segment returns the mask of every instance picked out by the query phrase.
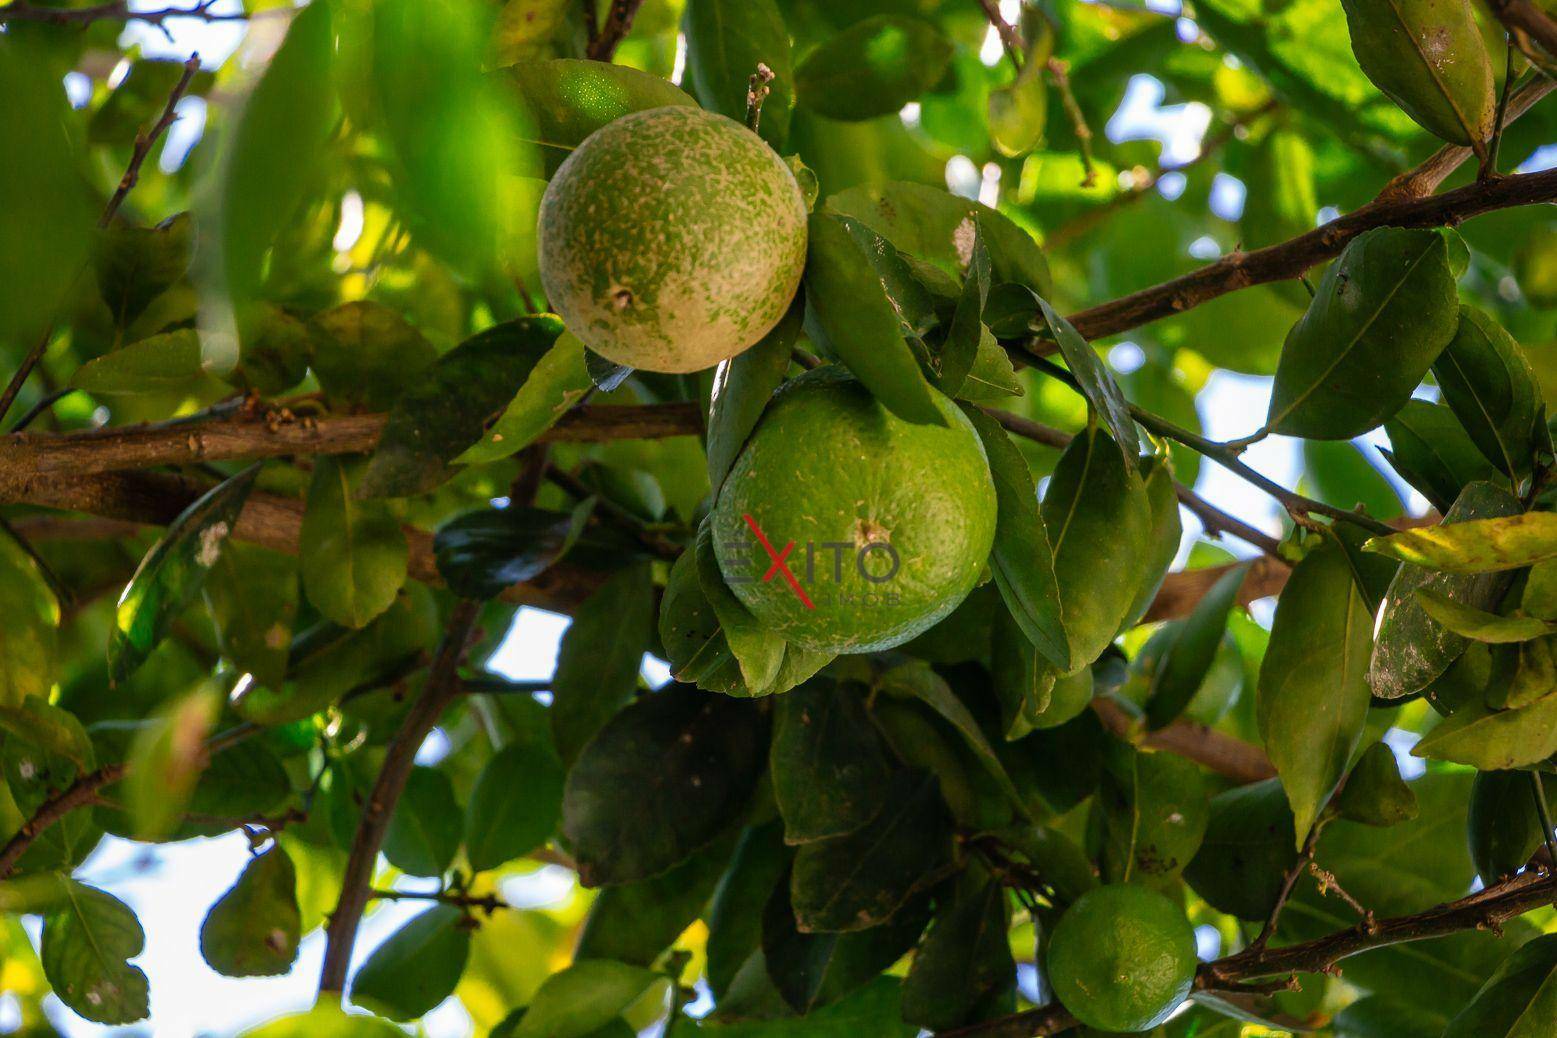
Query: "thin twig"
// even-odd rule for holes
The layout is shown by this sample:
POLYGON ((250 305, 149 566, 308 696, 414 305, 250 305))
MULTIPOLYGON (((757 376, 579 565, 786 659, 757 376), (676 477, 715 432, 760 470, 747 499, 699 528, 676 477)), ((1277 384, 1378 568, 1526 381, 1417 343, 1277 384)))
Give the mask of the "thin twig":
POLYGON ((1316 880, 1320 895, 1333 894, 1345 902, 1361 918, 1364 928, 1371 928, 1376 925, 1376 918, 1373 912, 1364 905, 1344 888, 1335 874, 1311 860, 1307 864, 1308 871, 1316 880))
POLYGON ((372 889, 368 892, 370 899, 395 901, 414 900, 430 901, 468 909, 472 908, 484 911, 489 915, 500 909, 513 907, 496 894, 475 895, 460 891, 435 891, 425 892, 372 889))
POLYGON ((342 889, 326 930, 326 946, 319 987, 321 995, 343 992, 357 931, 369 898, 372 873, 391 818, 411 772, 417 752, 445 709, 459 695, 458 665, 465 652, 480 607, 478 602, 462 599, 457 602, 420 698, 410 711, 386 749, 384 761, 364 808, 343 873, 342 889))
MULTIPOLYGON (((610 10, 605 21, 591 37, 586 46, 586 56, 593 60, 610 62, 618 45, 630 30, 634 18, 643 0, 612 0, 610 10)), ((587 6, 596 0, 585 0, 587 6)))
MULTIPOLYGON (((108 227, 130 191, 138 181, 142 165, 156 142, 176 119, 175 109, 199 68, 199 56, 196 52, 184 64, 184 72, 171 91, 161 114, 150 129, 138 133, 130 161, 114 192, 110 197, 98 221, 98 228, 108 227)), ((52 319, 21 363, 0 397, 0 421, 5 417, 32 371, 41 360, 53 336, 56 321, 52 319)), ((14 11, 16 5, 0 9, 0 19, 8 11, 14 11)), ((60 13, 74 13, 66 9, 60 9, 60 13)))
POLYGON ((770 84, 776 76, 770 67, 764 63, 759 62, 754 73, 749 77, 746 101, 745 125, 754 132, 758 132, 762 107, 770 91, 770 84))
POLYGON ((1311 827, 1297 859, 1284 875, 1277 898, 1258 935, 1247 947, 1251 950, 1260 950, 1266 947, 1276 931, 1280 917, 1301 876, 1313 861, 1321 834, 1328 821, 1328 816, 1321 815, 1311 827))
POLYGON ((1066 62, 1051 56, 1046 63, 1046 71, 1060 94, 1062 104, 1072 124, 1073 132, 1077 139, 1080 159, 1083 170, 1083 177, 1080 183, 1081 188, 1091 188, 1096 182, 1096 173, 1093 162, 1092 145, 1093 133, 1071 87, 1066 62))
POLYGON ((214 12, 215 0, 205 0, 191 8, 170 7, 156 10, 132 10, 127 0, 84 7, 40 7, 23 1, 0 7, 0 22, 27 21, 58 25, 77 25, 83 28, 97 21, 137 21, 159 26, 170 20, 194 19, 206 22, 247 21, 266 13, 289 14, 290 8, 277 8, 252 15, 245 11, 214 12))
POLYGON ((1494 121, 1494 130, 1487 151, 1487 157, 1478 172, 1478 179, 1484 179, 1497 175, 1497 167, 1501 142, 1505 126, 1509 101, 1514 79, 1514 45, 1511 34, 1506 41, 1505 54, 1505 72, 1504 81, 1497 103, 1494 121))

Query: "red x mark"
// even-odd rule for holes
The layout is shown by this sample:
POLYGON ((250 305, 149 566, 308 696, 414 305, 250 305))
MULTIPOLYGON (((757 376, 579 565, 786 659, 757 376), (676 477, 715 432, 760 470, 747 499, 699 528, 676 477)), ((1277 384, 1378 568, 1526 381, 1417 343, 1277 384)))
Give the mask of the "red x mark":
POLYGON ((746 513, 743 518, 773 562, 761 580, 768 583, 775 574, 782 574, 788 584, 807 609, 815 609, 814 604, 787 566, 785 561, 794 547, 794 541, 787 542, 782 551, 776 551, 751 515, 746 513))

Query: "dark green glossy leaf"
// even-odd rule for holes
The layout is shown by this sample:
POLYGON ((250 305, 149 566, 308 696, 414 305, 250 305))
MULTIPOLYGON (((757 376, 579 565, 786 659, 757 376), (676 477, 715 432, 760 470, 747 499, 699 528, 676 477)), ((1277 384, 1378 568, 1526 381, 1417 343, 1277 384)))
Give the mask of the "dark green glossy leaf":
POLYGON ((304 589, 314 607, 327 618, 349 628, 361 628, 389 607, 405 582, 409 550, 406 536, 396 518, 381 503, 360 500, 353 491, 353 477, 361 468, 329 456, 316 459, 299 541, 304 589))
POLYGON ((551 741, 546 709, 529 698, 505 704, 504 714, 512 730, 509 742, 490 758, 482 770, 471 793, 465 819, 466 858, 476 872, 492 869, 539 848, 554 831, 560 815, 564 770, 551 741))
POLYGON ((789 32, 775 0, 692 0, 687 4, 684 25, 686 44, 686 66, 693 92, 704 108, 744 122, 749 78, 761 63, 773 74, 761 112, 759 134, 777 149, 787 138, 795 91, 789 32))
POLYGON ((443 771, 433 767, 417 766, 410 773, 403 793, 396 804, 383 844, 383 853, 386 859, 399 870, 413 876, 441 876, 448 868, 461 841, 463 813, 456 801, 450 779, 443 771))
POLYGON ((1298 858, 1293 817, 1280 781, 1274 779, 1222 792, 1210 800, 1210 816, 1202 846, 1183 874, 1193 890, 1213 907, 1244 920, 1262 921, 1268 918, 1280 894, 1284 876, 1298 858))
POLYGON ((998 514, 994 544, 989 563, 1008 611, 1029 642, 1053 666, 1063 671, 1071 670, 1071 649, 1061 611, 1061 604, 1048 531, 1038 506, 1036 490, 1026 461, 997 422, 975 407, 964 408, 985 449, 996 490, 998 514))
MULTIPOLYGON (((1368 677, 1374 694, 1389 700, 1416 694, 1441 674, 1463 652, 1468 640, 1441 627, 1423 611, 1415 593, 1422 588, 1437 592, 1460 604, 1485 609, 1495 606, 1509 585, 1506 574, 1467 575, 1435 572, 1407 562, 1401 566, 1391 583, 1376 627, 1375 646, 1368 677)), ((1441 530, 1488 517, 1517 515, 1521 504, 1509 492, 1491 483, 1469 483, 1436 529, 1441 530)))
POLYGON ((276 687, 282 682, 298 606, 297 560, 268 550, 244 544, 228 544, 210 571, 203 588, 204 598, 217 629, 221 653, 240 670, 252 674, 256 683, 276 687))
POLYGON ((792 853, 784 841, 784 822, 775 820, 762 825, 747 828, 741 835, 728 868, 714 892, 707 916, 708 935, 706 947, 708 983, 717 1001, 723 1005, 725 996, 742 965, 755 953, 761 959, 762 911, 779 882, 787 879, 792 853))
POLYGON ((950 899, 937 907, 936 914, 918 950, 902 990, 902 1012, 906 1021, 934 1031, 952 1028, 967 1021, 982 999, 1011 981, 1015 968, 1008 937, 1008 908, 1005 888, 980 870, 969 870, 960 876, 950 899))
POLYGON ((412 388, 398 398, 389 415, 377 448, 357 492, 362 497, 401 497, 429 491, 450 477, 448 463, 481 438, 486 425, 516 394, 562 330, 561 322, 550 315, 513 320, 478 333, 439 358, 412 388))
POLYGON ((712 608, 725 641, 736 661, 747 693, 753 697, 765 695, 778 677, 786 655, 786 643, 780 635, 762 623, 747 609, 727 586, 714 551, 711 521, 706 519, 699 528, 694 548, 701 588, 712 608))
POLYGON ((1543 935, 1522 946, 1503 963, 1471 1001, 1448 1025, 1442 1038, 1539 1038, 1543 1030, 1550 1030, 1557 1017, 1557 935, 1543 935))
POLYGON ((952 45, 933 24, 916 18, 894 15, 880 15, 860 21, 812 50, 796 66, 794 87, 799 103, 831 119, 859 121, 897 112, 935 83, 944 72, 952 55, 952 45))
POLYGON ((1196 695, 1210 670, 1226 630, 1228 618, 1248 570, 1247 564, 1229 568, 1199 601, 1190 615, 1181 621, 1174 621, 1159 654, 1155 656, 1148 674, 1149 689, 1146 704, 1146 717, 1150 728, 1161 728, 1177 718, 1196 695))
POLYGON ((458 907, 438 904, 411 919, 375 948, 353 977, 350 993, 353 1002, 381 1016, 400 1021, 416 1019, 433 1009, 453 992, 465 968, 470 948, 470 929, 464 925, 464 914, 458 907))
POLYGON ((562 832, 577 861, 581 881, 590 886, 625 883, 654 876, 685 860, 733 823, 749 797, 764 766, 765 720, 752 705, 680 685, 643 697, 611 719, 583 749, 568 774, 564 793, 562 832), (641 781, 646 770, 655 773, 655 782, 641 781))
POLYGON ((1098 354, 1063 317, 1054 310, 1045 299, 1039 298, 1037 302, 1041 323, 1047 337, 1056 342, 1081 391, 1121 451, 1126 468, 1134 472, 1138 466, 1139 440, 1135 424, 1122 391, 1098 354))
POLYGON ((1113 640, 1137 596, 1148 559, 1154 553, 1149 542, 1152 519, 1144 485, 1109 434, 1094 425, 1077 435, 1061 456, 1045 494, 1041 514, 1053 546, 1054 563, 1072 668, 1094 661, 1113 640))
POLYGON ((250 860, 234 884, 208 911, 200 931, 201 956, 217 972, 229 977, 274 976, 287 973, 296 958, 301 929, 296 889, 296 872, 290 857, 280 845, 275 846, 250 860))
POLYGON ((698 1035, 707 1035, 711 1038, 912 1038, 918 1030, 901 1019, 900 983, 895 977, 883 976, 870 981, 852 994, 803 1016, 727 1021, 714 1017, 696 1021, 684 1016, 678 1018, 669 1033, 669 1038, 694 1038, 698 1035))
POLYGON ((1122 628, 1126 630, 1135 626, 1148 612, 1177 556, 1183 533, 1174 469, 1167 459, 1154 456, 1141 459, 1140 465, 1151 517, 1148 557, 1145 564, 1145 578, 1140 585, 1122 628))
POLYGON ((603 889, 596 897, 584 922, 575 956, 579 958, 607 959, 648 967, 701 914, 721 877, 736 841, 733 831, 660 876, 603 889))
MULTIPOLYGON (((1487 771, 1477 775, 1472 786, 1467 821, 1471 854, 1481 879, 1490 885, 1524 867, 1543 843, 1540 818, 1534 791, 1534 773, 1522 771, 1487 771)), ((1557 781, 1550 776, 1541 776, 1548 803, 1557 802, 1557 781)))
POLYGON ((108 647, 109 675, 114 682, 122 682, 138 669, 165 636, 174 619, 198 596, 208 572, 220 556, 225 540, 231 534, 260 470, 257 464, 215 486, 182 511, 143 559, 119 599, 108 647))
POLYGON ((1381 827, 1387 827, 1415 818, 1420 810, 1415 793, 1403 779, 1393 748, 1379 741, 1363 752, 1353 767, 1334 805, 1341 816, 1348 820, 1381 827))
POLYGON ((770 762, 773 795, 784 821, 784 840, 792 845, 846 834, 861 828, 882 809, 885 784, 891 775, 885 748, 869 718, 862 686, 813 678, 776 700, 770 762))
POLYGON ((594 959, 581 959, 565 969, 548 977, 532 999, 528 1010, 513 1033, 513 1038, 584 1038, 618 1019, 621 1013, 649 991, 652 986, 663 981, 663 975, 623 963, 594 959))
POLYGON ((1305 440, 1302 445, 1305 480, 1312 483, 1312 496, 1341 508, 1362 508, 1372 517, 1386 521, 1402 516, 1404 509, 1398 493, 1359 445, 1351 441, 1305 440))
POLYGON ((1372 643, 1372 618, 1355 584, 1343 549, 1336 539, 1328 537, 1299 562, 1279 599, 1268 648, 1260 669, 1257 710, 1260 734, 1292 805, 1297 841, 1303 840, 1342 779, 1365 724, 1370 698, 1367 676, 1372 643))
POLYGON ((587 498, 568 513, 516 506, 470 512, 449 521, 437 531, 433 547, 439 574, 457 595, 475 599, 495 598, 512 585, 534 580, 562 558, 579 538, 597 499, 587 498))
POLYGON ((146 1018, 149 1012, 148 985, 144 971, 126 961, 139 955, 145 946, 144 931, 133 913, 123 902, 98 889, 67 880, 60 903, 44 915, 40 956, 46 978, 61 1002, 85 1019, 102 1024, 127 1024, 146 1018))
POLYGON ((1323 439, 1347 439, 1370 430, 1400 410, 1455 333, 1458 306, 1447 241, 1439 231, 1380 228, 1357 237, 1327 270, 1307 311, 1287 336, 1276 375, 1267 423, 1272 432, 1323 439))
POLYGON ((806 299, 833 349, 856 376, 891 412, 909 422, 945 424, 930 395, 931 389, 903 337, 898 316, 865 252, 850 229, 850 220, 820 211, 810 217, 809 255, 805 275, 806 299))
POLYGON ((585 361, 585 347, 574 335, 564 331, 535 365, 522 386, 503 412, 485 432, 481 440, 454 459, 455 464, 473 464, 508 457, 532 443, 561 419, 593 385, 585 361))
POLYGON ((957 397, 962 393, 966 380, 977 362, 980 345, 984 338, 983 309, 989 293, 991 274, 991 260, 979 220, 974 216, 974 234, 963 284, 940 356, 939 388, 949 396, 957 397))
POLYGON ((1183 758, 1164 753, 1143 752, 1117 741, 1106 750, 1102 785, 1094 809, 1102 837, 1100 861, 1105 881, 1113 883, 1135 882, 1158 887, 1171 885, 1197 854, 1209 820, 1208 793, 1197 767, 1183 758))
POLYGON ((1338 1014, 1334 1022, 1337 1038, 1394 1038, 1408 1034, 1439 1035, 1448 1022, 1448 1017, 1435 1011, 1424 1009, 1408 1002, 1375 995, 1362 998, 1348 1006, 1338 1014))
MULTIPOLYGON (((781 383, 791 363, 791 354, 801 327, 801 307, 792 308, 778 324, 755 345, 718 366, 715 372, 711 396, 706 445, 710 485, 717 491, 764 410, 768 400, 781 383)), ((728 0, 711 0, 710 6, 719 7, 728 0)))
POLYGON ((649 642, 653 603, 653 585, 647 565, 634 565, 613 575, 580 606, 562 640, 553 685, 551 724, 556 749, 565 765, 572 766, 582 748, 610 717, 625 705, 638 686, 638 677, 649 642))
POLYGON ((1534 433, 1541 402, 1540 389, 1518 343, 1494 318, 1473 306, 1461 306, 1457 334, 1432 367, 1445 400, 1488 461, 1515 481, 1529 473, 1535 442, 1534 433))
POLYGON ((1382 452, 1401 477, 1422 493, 1442 513, 1448 510, 1466 486, 1473 482, 1498 480, 1497 470, 1485 459, 1449 407, 1413 399, 1384 424, 1394 450, 1382 452))

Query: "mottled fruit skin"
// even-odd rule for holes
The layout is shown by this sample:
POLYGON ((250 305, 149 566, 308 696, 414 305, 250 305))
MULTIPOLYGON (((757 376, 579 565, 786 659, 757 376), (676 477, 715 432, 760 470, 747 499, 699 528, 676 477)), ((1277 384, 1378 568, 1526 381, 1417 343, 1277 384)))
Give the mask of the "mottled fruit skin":
POLYGON ((892 415, 856 380, 836 368, 822 368, 790 381, 776 394, 724 484, 711 521, 715 551, 722 572, 736 597, 766 626, 803 648, 838 653, 877 651, 905 643, 948 615, 973 588, 989 556, 996 518, 995 490, 981 442, 966 416, 945 395, 933 393, 945 426, 913 425, 892 415), (808 608, 778 569, 765 581, 773 562, 745 519, 750 515, 777 554, 793 541, 785 565, 815 608, 808 608))
POLYGON ((1138 885, 1120 884, 1098 888, 1077 899, 1055 926, 1048 954, 1048 976, 1059 1001, 1084 1024, 1103 1031, 1129 1033, 1149 1030, 1164 1021, 1189 996, 1197 964, 1194 930, 1180 908, 1163 895, 1138 885))
POLYGON ((611 361, 648 371, 687 372, 705 369, 752 346, 781 319, 798 289, 806 253, 806 209, 798 184, 782 159, 755 134, 724 116, 690 107, 670 106, 629 114, 595 131, 563 162, 544 193, 539 215, 540 271, 547 297, 575 336, 611 361))

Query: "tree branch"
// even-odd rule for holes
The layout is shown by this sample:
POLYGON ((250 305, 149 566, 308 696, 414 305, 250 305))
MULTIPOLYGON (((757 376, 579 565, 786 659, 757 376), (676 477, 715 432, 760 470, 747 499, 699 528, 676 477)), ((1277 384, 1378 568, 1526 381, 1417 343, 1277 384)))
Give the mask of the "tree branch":
POLYGON ((1512 32, 1525 34, 1557 59, 1557 21, 1532 0, 1487 0, 1492 13, 1512 32))
MULTIPOLYGON (((211 10, 216 0, 204 0, 191 8, 169 8, 145 11, 132 10, 126 0, 113 2, 85 7, 70 8, 41 7, 25 2, 17 2, 0 8, 0 23, 15 21, 28 21, 59 25, 76 25, 83 28, 97 21, 138 21, 159 26, 170 20, 184 18, 195 19, 206 22, 247 21, 256 16, 240 11, 221 13, 211 10)), ((290 8, 276 8, 275 13, 290 13, 290 8)))
MULTIPOLYGON (((1199 967, 1195 988, 1206 992, 1225 991, 1243 981, 1275 976, 1327 971, 1346 958, 1377 948, 1445 936, 1463 931, 1495 929, 1506 921, 1547 904, 1557 890, 1557 880, 1545 867, 1532 869, 1479 892, 1412 915, 1364 923, 1314 940, 1275 948, 1250 948, 1199 967)), ((1037 1038, 1059 1034, 1078 1023, 1061 1005, 1054 1004, 940 1033, 939 1038, 1037 1038)))
POLYGON ((364 808, 345 867, 340 896, 326 928, 326 946, 320 981, 320 994, 343 992, 354 943, 363 913, 370 898, 372 873, 395 807, 405 787, 418 750, 445 709, 459 694, 460 684, 457 672, 480 608, 476 601, 458 600, 421 696, 386 749, 384 761, 364 808))
POLYGON ((1275 777, 1276 770, 1263 751, 1258 747, 1199 723, 1181 719, 1155 731, 1143 731, 1137 721, 1115 702, 1105 697, 1092 700, 1093 712, 1114 735, 1148 748, 1172 753, 1193 761, 1243 786, 1275 777))
MULTIPOLYGON (((634 18, 643 0, 611 0, 610 10, 604 23, 600 25, 597 32, 592 34, 586 46, 586 54, 590 59, 609 62, 612 58, 618 45, 630 30, 634 18)), ((593 4, 596 0, 585 0, 586 6, 593 4)))
MULTIPOLYGON (((11 434, 0 438, 0 494, 8 487, 26 488, 32 481, 128 469, 218 461, 257 460, 277 457, 365 453, 375 449, 387 419, 385 414, 349 415, 318 418, 239 413, 231 416, 119 427, 60 434, 11 434)), ((537 442, 603 442, 620 439, 657 439, 680 435, 698 435, 702 430, 701 410, 696 403, 675 403, 644 405, 590 405, 573 409, 537 442)))
MULTIPOLYGON (((1295 278, 1313 266, 1338 256, 1348 243, 1368 230, 1383 226, 1416 227, 1454 226, 1474 216, 1499 209, 1557 200, 1557 169, 1480 181, 1442 194, 1419 197, 1403 194, 1423 186, 1412 176, 1440 179, 1470 155, 1469 149, 1448 149, 1418 168, 1420 173, 1397 179, 1379 198, 1314 230, 1287 241, 1251 252, 1235 251, 1188 274, 1070 315, 1069 320, 1088 341, 1105 337, 1189 310, 1225 294, 1256 285, 1295 278)), ((1549 91, 1553 84, 1540 80, 1521 91, 1529 105, 1549 91)), ((1030 346, 1039 356, 1054 353, 1057 347, 1053 342, 1035 341, 1030 346)), ((1518 94, 1510 103, 1509 120, 1521 110, 1518 94)))

